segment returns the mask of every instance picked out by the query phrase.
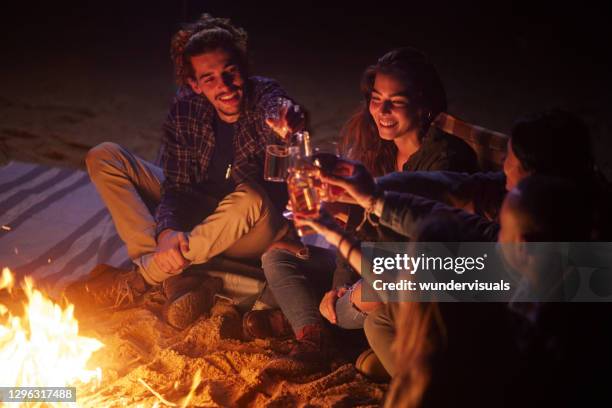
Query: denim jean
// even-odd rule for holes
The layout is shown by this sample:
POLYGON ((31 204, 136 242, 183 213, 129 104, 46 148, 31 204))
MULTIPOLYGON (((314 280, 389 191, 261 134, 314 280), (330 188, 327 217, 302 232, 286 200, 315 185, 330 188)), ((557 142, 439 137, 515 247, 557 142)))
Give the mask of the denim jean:
POLYGON ((337 299, 335 308, 337 320, 337 324, 340 328, 347 329, 363 329, 365 320, 367 316, 367 314, 357 309, 353 304, 351 298, 352 290, 348 290, 344 295, 337 299))
POLYGON ((306 259, 301 259, 288 250, 276 248, 268 251, 262 256, 262 265, 268 286, 272 292, 277 303, 289 321, 296 334, 307 325, 319 325, 324 322, 319 312, 319 305, 324 293, 331 288, 331 284, 335 267, 335 253, 329 250, 309 245, 310 256, 306 259))

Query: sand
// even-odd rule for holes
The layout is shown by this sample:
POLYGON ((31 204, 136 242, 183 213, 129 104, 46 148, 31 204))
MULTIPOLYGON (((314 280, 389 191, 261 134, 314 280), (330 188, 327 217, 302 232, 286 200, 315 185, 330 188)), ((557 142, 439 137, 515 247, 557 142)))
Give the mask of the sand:
POLYGON ((122 311, 89 316, 82 323, 82 334, 98 338, 106 345, 90 359, 91 367, 102 367, 103 381, 95 391, 80 388, 77 394, 82 406, 151 406, 157 403, 166 406, 162 401, 175 404, 202 407, 276 407, 299 406, 318 407, 377 406, 382 400, 388 385, 373 383, 360 374, 349 361, 338 358, 322 363, 300 363, 286 357, 293 339, 244 341, 240 339, 240 316, 226 306, 213 308, 212 316, 203 316, 190 327, 182 331, 175 330, 159 319, 156 309, 149 305, 122 311), (185 399, 193 385, 194 389, 188 403, 185 399), (201 376, 201 382, 193 382, 198 372, 201 376))

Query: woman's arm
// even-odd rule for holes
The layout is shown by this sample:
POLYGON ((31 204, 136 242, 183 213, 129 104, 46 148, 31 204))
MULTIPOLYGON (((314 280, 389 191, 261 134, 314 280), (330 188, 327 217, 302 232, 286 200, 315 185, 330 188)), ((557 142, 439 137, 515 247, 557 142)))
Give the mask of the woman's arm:
POLYGON ((362 254, 359 241, 353 238, 339 227, 339 225, 323 210, 321 216, 316 219, 309 219, 301 217, 297 214, 294 215, 294 222, 297 227, 304 226, 308 226, 325 238, 327 242, 336 247, 338 251, 357 272, 361 275, 361 266, 362 254))

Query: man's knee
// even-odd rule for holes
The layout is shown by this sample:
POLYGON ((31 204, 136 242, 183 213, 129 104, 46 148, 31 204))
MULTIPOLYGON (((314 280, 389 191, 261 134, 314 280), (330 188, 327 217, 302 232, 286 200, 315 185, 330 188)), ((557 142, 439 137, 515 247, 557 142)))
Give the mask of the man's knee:
POLYGON ((238 185, 235 191, 228 196, 232 206, 235 210, 237 214, 245 215, 253 221, 256 221, 262 214, 268 210, 268 200, 265 191, 258 185, 250 183, 243 183, 238 185))
POLYGON ((103 167, 111 162, 122 154, 122 148, 118 144, 111 142, 104 142, 90 149, 87 153, 85 158, 85 162, 87 170, 90 175, 95 174, 100 171, 103 167))

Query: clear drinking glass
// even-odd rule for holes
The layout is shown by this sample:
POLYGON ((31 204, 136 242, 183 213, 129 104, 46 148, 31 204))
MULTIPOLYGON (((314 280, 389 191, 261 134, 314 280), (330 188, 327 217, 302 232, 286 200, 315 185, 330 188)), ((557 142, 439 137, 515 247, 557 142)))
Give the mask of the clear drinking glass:
POLYGON ((264 179, 268 181, 277 182, 285 182, 287 178, 287 173, 290 159, 289 154, 289 148, 284 145, 279 145, 274 144, 266 146, 266 151, 264 167, 264 179))
MULTIPOLYGON (((333 172, 340 157, 338 143, 331 141, 325 141, 327 142, 318 143, 313 149, 313 165, 322 170, 329 173, 333 172)), ((336 186, 329 186, 325 185, 324 187, 327 193, 325 201, 334 202, 345 192, 343 188, 336 186)))
MULTIPOLYGON (((291 215, 295 214, 305 218, 317 218, 320 210, 322 201, 326 198, 326 191, 319 178, 320 169, 310 165, 306 165, 290 169, 287 181, 290 204, 293 212, 291 215)), ((297 227, 298 235, 303 236, 314 232, 310 227, 297 227)))

